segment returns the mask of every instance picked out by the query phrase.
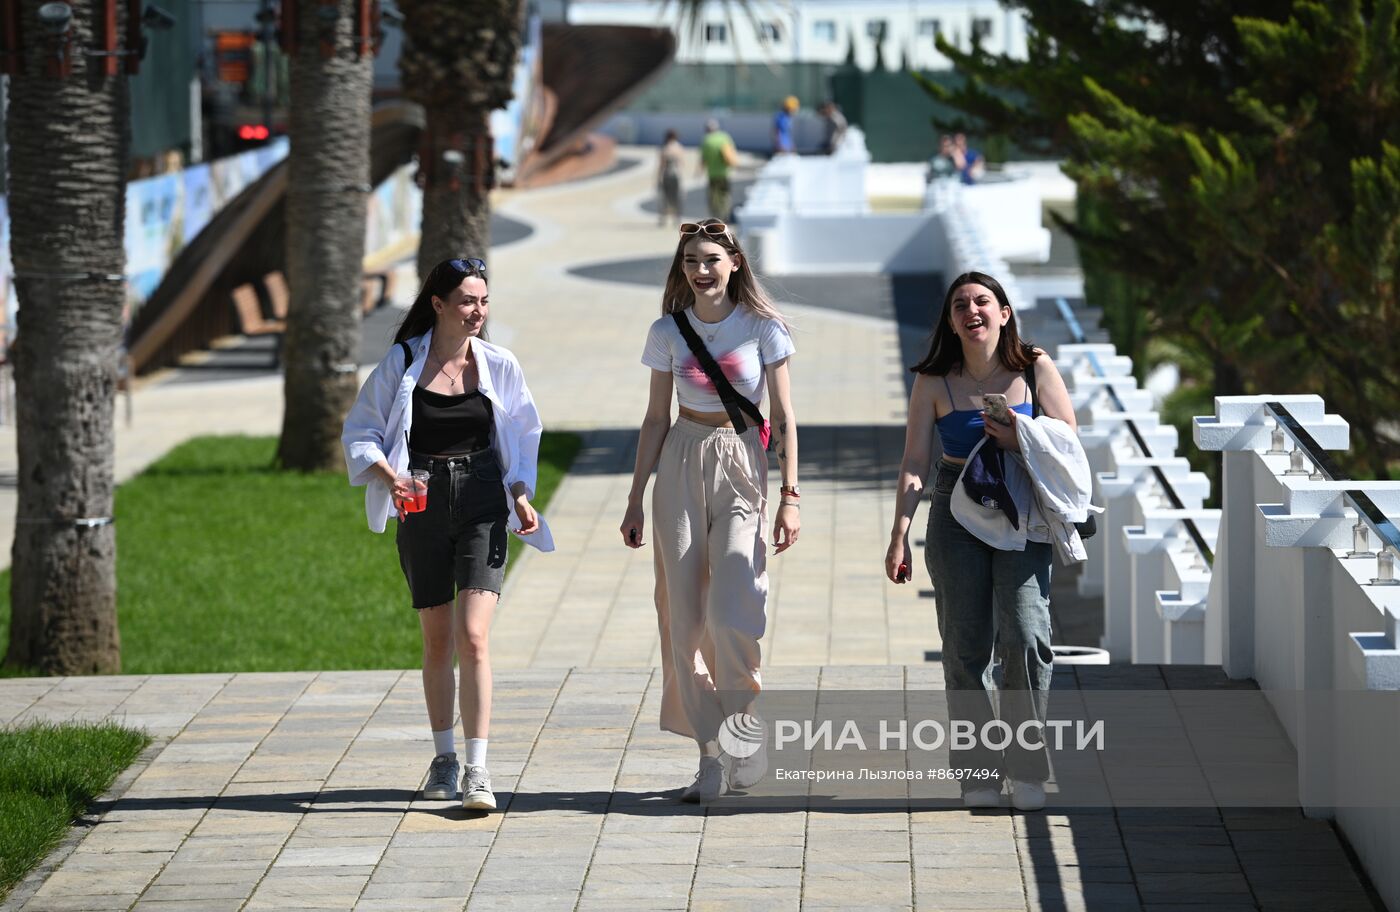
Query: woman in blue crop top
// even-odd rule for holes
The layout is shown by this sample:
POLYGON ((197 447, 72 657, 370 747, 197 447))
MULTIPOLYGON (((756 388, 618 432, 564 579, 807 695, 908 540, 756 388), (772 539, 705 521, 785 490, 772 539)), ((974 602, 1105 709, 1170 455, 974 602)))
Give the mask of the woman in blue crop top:
POLYGON ((767 770, 762 722, 750 717, 760 690, 760 641, 766 628, 767 458, 759 423, 732 399, 727 406, 696 353, 704 349, 735 394, 756 406, 769 391, 772 436, 782 480, 770 539, 778 555, 797 542, 800 530, 796 423, 790 399, 788 363, 794 349, 786 324, 755 277, 733 232, 719 219, 683 224, 662 299, 662 316, 651 325, 642 361, 651 368, 649 403, 640 431, 633 480, 620 530, 623 544, 635 549, 644 545, 645 521, 641 497, 655 468, 652 507, 656 605, 662 648, 661 727, 694 740, 700 753, 696 777, 679 795, 683 802, 704 802, 757 783, 767 770), (747 757, 722 759, 719 743, 721 727, 737 724, 760 737, 757 749, 747 757), (680 400, 679 417, 671 422, 672 392, 680 400))
MULTIPOLYGON (((1024 551, 1002 551, 989 546, 963 528, 950 513, 951 496, 968 455, 983 436, 1006 451, 1019 451, 1015 422, 1032 418, 1032 405, 1023 372, 1033 368, 1043 414, 1076 425, 1066 385, 1046 353, 1020 339, 1015 316, 1004 288, 991 276, 971 271, 959 276, 949 287, 927 356, 916 366, 891 539, 886 558, 886 576, 898 583, 908 581, 910 560, 909 529, 925 487, 936 432, 942 445, 930 506, 925 562, 935 588, 945 684, 952 718, 973 721, 978 731, 994 716, 989 691, 1001 689, 1001 718, 1019 732, 1021 721, 1044 720, 1045 699, 1051 683, 1052 660, 1049 603, 1051 544, 1029 540, 1024 551), (1008 425, 987 419, 982 400, 986 394, 1003 394, 1011 407, 1008 425), (1004 661, 1000 689, 993 686, 994 661, 999 653, 1004 661)), ((950 761, 959 772, 964 802, 969 807, 998 807, 1003 779, 1010 780, 1012 806, 1025 811, 1043 808, 1048 762, 1033 725, 1026 738, 1018 738, 1002 752, 982 745, 952 753, 950 761)))

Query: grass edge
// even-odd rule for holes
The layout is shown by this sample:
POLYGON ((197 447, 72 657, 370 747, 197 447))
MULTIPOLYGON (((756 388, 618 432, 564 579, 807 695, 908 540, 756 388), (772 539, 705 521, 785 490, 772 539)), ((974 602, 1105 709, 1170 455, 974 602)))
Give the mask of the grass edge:
POLYGON ((173 737, 158 737, 144 729, 135 729, 143 732, 152 740, 132 762, 119 772, 109 788, 100 795, 94 797, 84 811, 68 823, 66 833, 54 848, 5 894, 0 894, 0 912, 18 912, 38 891, 46 881, 76 849, 81 842, 91 831, 91 825, 100 821, 169 743, 173 737), (78 825, 87 821, 87 827, 78 825))

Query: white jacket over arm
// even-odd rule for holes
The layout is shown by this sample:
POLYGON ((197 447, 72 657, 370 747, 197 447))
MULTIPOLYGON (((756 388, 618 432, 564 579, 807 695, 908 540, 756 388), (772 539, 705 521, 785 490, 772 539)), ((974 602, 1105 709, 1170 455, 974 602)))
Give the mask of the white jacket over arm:
MULTIPOLYGON (((402 345, 393 345, 365 381, 343 425, 342 443, 351 485, 366 486, 366 513, 370 530, 383 533, 390 517, 396 515, 389 487, 372 471, 375 464, 382 458, 398 473, 406 472, 409 461, 408 441, 412 422, 412 394, 426 362, 432 331, 408 341, 413 357, 406 370, 402 345)), ((475 338, 471 343, 477 355, 480 391, 491 403, 493 415, 492 445, 501 464, 506 500, 513 503, 512 486, 522 482, 528 498, 534 498, 537 476, 538 449, 542 432, 541 421, 517 359, 507 350, 475 338)), ((553 538, 542 514, 539 518, 539 529, 521 540, 544 551, 554 550, 553 538)), ((508 524, 512 531, 520 530, 519 518, 510 509, 508 524)))
POLYGON ((1075 524, 1086 521, 1091 511, 1100 512, 1090 504, 1092 475, 1086 454, 1076 432, 1064 421, 1043 414, 1033 421, 1017 421, 1018 441, 1021 448, 1019 463, 1023 465, 1031 480, 1031 488, 1037 510, 1047 527, 1051 542, 1063 563, 1082 562, 1088 558, 1075 524))
MULTIPOLYGON (((961 472, 950 502, 950 512, 965 529, 990 546, 1002 550, 1024 550, 1026 541, 1051 543, 1063 564, 1086 561, 1087 554, 1074 523, 1085 522, 1090 512, 1102 512, 1091 504, 1091 471, 1081 441, 1066 422, 1044 415, 1033 419, 1021 417, 1016 422, 1020 452, 1005 460, 1005 484, 1012 497, 1021 520, 1019 529, 1013 526, 1001 510, 976 503, 965 493, 961 472)), ((986 436, 974 448, 966 463, 970 466, 980 447, 998 445, 986 436)))

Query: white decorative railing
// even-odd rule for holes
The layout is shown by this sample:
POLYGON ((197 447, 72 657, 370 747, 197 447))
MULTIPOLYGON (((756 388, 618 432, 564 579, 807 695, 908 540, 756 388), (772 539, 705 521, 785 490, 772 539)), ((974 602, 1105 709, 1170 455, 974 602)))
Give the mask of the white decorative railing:
MULTIPOLYGON (((1210 483, 1180 454, 1177 430, 1163 421, 1150 394, 1132 377, 1132 362, 1107 343, 1090 343, 1066 301, 1056 304, 1070 343, 1051 348, 1069 389, 1095 482, 1094 502, 1105 508, 1078 583, 1081 595, 1103 597, 1104 645, 1115 662, 1221 665, 1230 677, 1256 680, 1297 749, 1299 795, 1309 815, 1337 819, 1388 907, 1400 910, 1400 783, 1392 762, 1400 748, 1400 718, 1394 691, 1400 691, 1400 529, 1400 481, 1356 481, 1342 478, 1325 452, 1349 447, 1349 426, 1315 395, 1216 397, 1216 415, 1194 419, 1194 445, 1222 453, 1220 509, 1205 509, 1210 483)), ((933 255, 946 261, 949 275, 977 269, 1000 277, 1018 311, 1036 313, 1007 260, 990 242, 991 228, 968 212, 966 189, 943 181, 929 186, 926 208, 939 214, 939 247, 933 255)))
POLYGON ((1202 449, 1222 452, 1223 523, 1205 611, 1207 662, 1220 663, 1231 677, 1252 677, 1264 691, 1297 750, 1300 794, 1309 814, 1337 819, 1389 907, 1400 908, 1400 870, 1392 863, 1400 854, 1400 779, 1394 775, 1393 759, 1400 744, 1400 719, 1393 693, 1379 701, 1366 696, 1400 690, 1400 586, 1394 575, 1400 540, 1393 517, 1400 514, 1400 481, 1349 481, 1335 469, 1326 451, 1347 449, 1350 428, 1342 418, 1326 413, 1322 398, 1309 395, 1216 397, 1216 415, 1195 418, 1194 437, 1202 449))
MULTIPOLYGON (((1049 251, 1049 234, 1041 225, 1040 201, 1032 174, 1000 173, 984 184, 966 187, 953 180, 936 180, 925 186, 922 208, 916 212, 872 212, 867 197, 871 165, 860 130, 852 126, 836 154, 828 156, 777 156, 762 166, 735 216, 746 246, 764 272, 772 275, 852 273, 956 273, 952 264, 964 261, 986 264, 1008 256, 1044 259, 1049 251)), ((900 167, 900 187, 911 172, 908 165, 900 167)), ((995 274, 1010 275, 1004 267, 995 274)))

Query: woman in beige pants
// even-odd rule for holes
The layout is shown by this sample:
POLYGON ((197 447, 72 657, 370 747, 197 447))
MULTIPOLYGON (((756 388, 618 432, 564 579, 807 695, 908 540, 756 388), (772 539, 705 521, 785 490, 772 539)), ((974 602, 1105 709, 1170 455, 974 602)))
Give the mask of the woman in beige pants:
POLYGON ((727 405, 691 345, 701 345, 737 395, 756 406, 770 386, 771 430, 781 475, 780 500, 771 534, 776 554, 796 543, 800 529, 796 424, 790 402, 788 359, 795 351, 787 325, 755 278, 732 231, 718 219, 684 224, 663 295, 662 315, 650 328, 642 363, 652 368, 648 409, 641 428, 633 480, 620 532, 629 548, 644 545, 642 496, 653 469, 658 473, 653 498, 657 608, 662 647, 663 679, 662 728, 695 739, 700 751, 699 771, 680 799, 698 803, 753 784, 766 772, 766 750, 722 763, 718 732, 730 714, 748 712, 761 687, 759 642, 766 626, 766 577, 767 455, 760 439, 767 434, 731 400, 727 405), (679 418, 671 424, 672 389, 679 399, 679 418))

